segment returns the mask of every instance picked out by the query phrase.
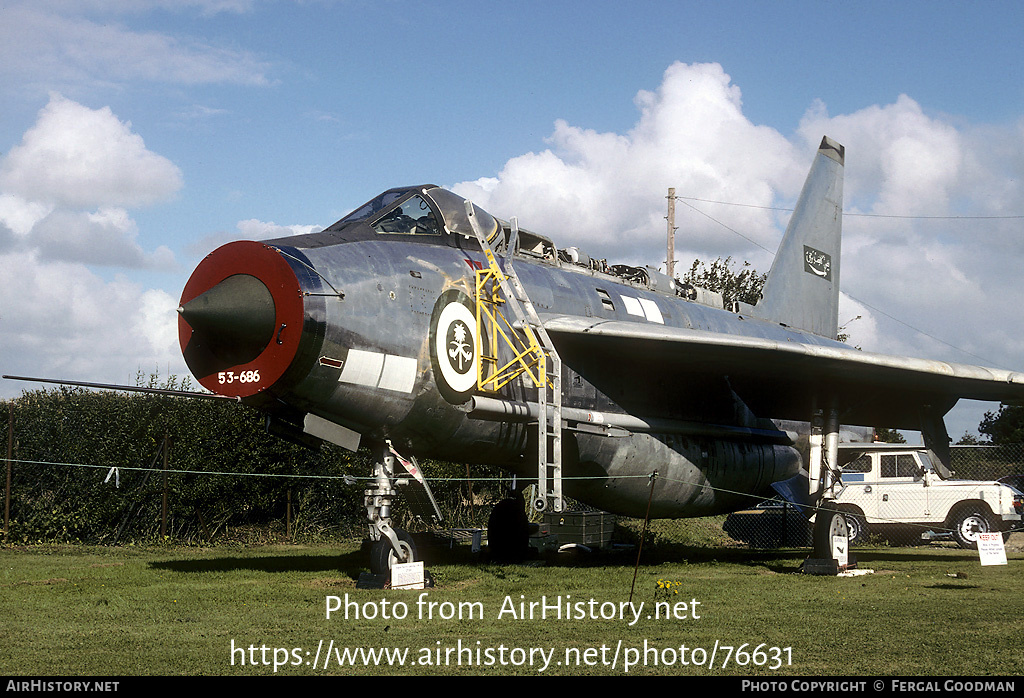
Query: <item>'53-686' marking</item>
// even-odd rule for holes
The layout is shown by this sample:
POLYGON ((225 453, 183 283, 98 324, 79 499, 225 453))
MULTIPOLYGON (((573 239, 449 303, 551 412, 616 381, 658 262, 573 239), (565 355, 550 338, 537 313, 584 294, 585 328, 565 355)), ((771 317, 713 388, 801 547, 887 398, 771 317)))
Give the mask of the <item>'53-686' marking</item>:
POLYGON ((251 370, 238 373, 231 371, 218 373, 218 384, 230 384, 235 382, 246 383, 258 383, 260 380, 259 370, 251 370))

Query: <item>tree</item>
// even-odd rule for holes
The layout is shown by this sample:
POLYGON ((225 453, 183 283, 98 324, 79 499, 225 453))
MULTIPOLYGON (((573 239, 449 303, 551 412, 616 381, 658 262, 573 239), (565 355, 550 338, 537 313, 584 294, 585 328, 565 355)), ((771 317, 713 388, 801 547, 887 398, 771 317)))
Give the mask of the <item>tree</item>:
POLYGON ((898 430, 882 427, 875 427, 875 437, 877 441, 887 443, 907 443, 905 438, 898 430))
POLYGON ((700 260, 695 260, 690 269, 683 277, 681 281, 722 294, 725 302, 739 301, 752 305, 756 304, 760 298, 767 274, 761 274, 752 268, 749 262, 743 262, 739 271, 735 267, 735 263, 731 256, 723 259, 719 257, 708 266, 700 260))
POLYGON ((1024 443, 1024 405, 1011 405, 1002 403, 997 413, 987 412, 979 425, 978 430, 980 434, 987 435, 992 444, 1024 443))
MULTIPOLYGON (((733 260, 730 256, 723 259, 719 257, 708 266, 702 260, 695 260, 688 271, 680 281, 721 294, 725 302, 740 301, 754 306, 760 301, 767 274, 762 274, 753 269, 749 262, 744 261, 738 271, 733 260)), ((849 337, 844 326, 839 328, 838 341, 846 342, 849 337)))

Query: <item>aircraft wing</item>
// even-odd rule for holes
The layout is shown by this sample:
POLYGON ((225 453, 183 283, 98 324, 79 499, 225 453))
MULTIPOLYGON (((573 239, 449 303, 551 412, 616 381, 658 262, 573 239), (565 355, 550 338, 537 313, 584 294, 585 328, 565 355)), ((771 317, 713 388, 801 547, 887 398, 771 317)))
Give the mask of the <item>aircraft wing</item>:
POLYGON ((865 352, 824 341, 820 344, 717 333, 649 324, 550 314, 541 318, 561 354, 587 357, 587 361, 610 370, 623 371, 626 357, 643 365, 637 381, 684 380, 686 376, 726 375, 731 387, 758 416, 807 421, 814 406, 825 408, 829 399, 837 399, 842 424, 920 429, 922 407, 928 406, 942 416, 961 398, 989 401, 1024 399, 1024 373, 975 366, 865 352))

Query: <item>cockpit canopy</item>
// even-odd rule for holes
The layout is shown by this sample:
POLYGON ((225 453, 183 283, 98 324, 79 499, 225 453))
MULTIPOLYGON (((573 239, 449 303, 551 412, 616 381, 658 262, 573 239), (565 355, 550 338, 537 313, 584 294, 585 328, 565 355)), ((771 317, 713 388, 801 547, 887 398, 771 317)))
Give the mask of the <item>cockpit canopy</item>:
MULTIPOLYGON (((376 233, 404 235, 427 235, 456 234, 468 237, 476 237, 466 210, 466 199, 439 187, 429 185, 388 190, 347 215, 332 226, 329 230, 338 230, 352 223, 364 222, 370 225, 376 233)), ((489 241, 493 241, 500 233, 502 227, 495 218, 473 203, 474 216, 489 241)))

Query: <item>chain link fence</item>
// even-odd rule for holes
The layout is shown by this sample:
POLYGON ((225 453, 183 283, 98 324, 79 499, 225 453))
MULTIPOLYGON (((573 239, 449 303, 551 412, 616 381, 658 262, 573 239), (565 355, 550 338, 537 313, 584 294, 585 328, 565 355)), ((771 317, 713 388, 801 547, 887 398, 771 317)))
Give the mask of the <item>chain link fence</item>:
MULTIPOLYGON (((365 536, 367 530, 363 493, 373 468, 370 456, 326 448, 315 453, 265 435, 260 417, 231 406, 63 390, 29 394, 4 406, 12 419, 7 441, 11 450, 4 530, 5 543, 68 542, 115 544, 168 539, 185 543, 228 541, 316 540, 365 536)), ((1005 529, 1004 514, 1014 506, 996 479, 1024 490, 1024 445, 953 447, 951 480, 920 472, 925 465, 915 452, 857 459, 844 468, 845 489, 835 502, 847 512, 859 544, 913 545, 933 541, 953 541, 986 528, 1005 529)), ((648 521, 617 517, 601 547, 644 546, 648 550, 700 547, 809 547, 811 526, 797 507, 774 498, 733 514, 695 519, 648 521)), ((440 524, 416 520, 401 502, 395 508, 395 526, 416 532, 459 530, 466 540, 472 531, 485 531, 492 508, 510 492, 510 479, 499 470, 425 460, 422 464, 444 517, 440 524)), ((533 516, 537 529, 571 542, 579 542, 554 520, 533 516)), ((573 502, 569 511, 587 509, 573 502)))
MULTIPOLYGON (((914 545, 946 541, 970 548, 978 532, 1002 531, 1008 540, 1010 527, 1020 528, 1021 501, 1005 485, 1010 485, 1019 493, 1024 487, 1024 444, 952 446, 952 472, 941 472, 941 464, 933 463, 926 452, 914 451, 865 453, 843 467, 843 482, 832 505, 847 514, 853 545, 914 545)), ((722 528, 734 541, 757 548, 810 546, 811 525, 794 505, 779 499, 772 499, 726 517, 722 528)))

